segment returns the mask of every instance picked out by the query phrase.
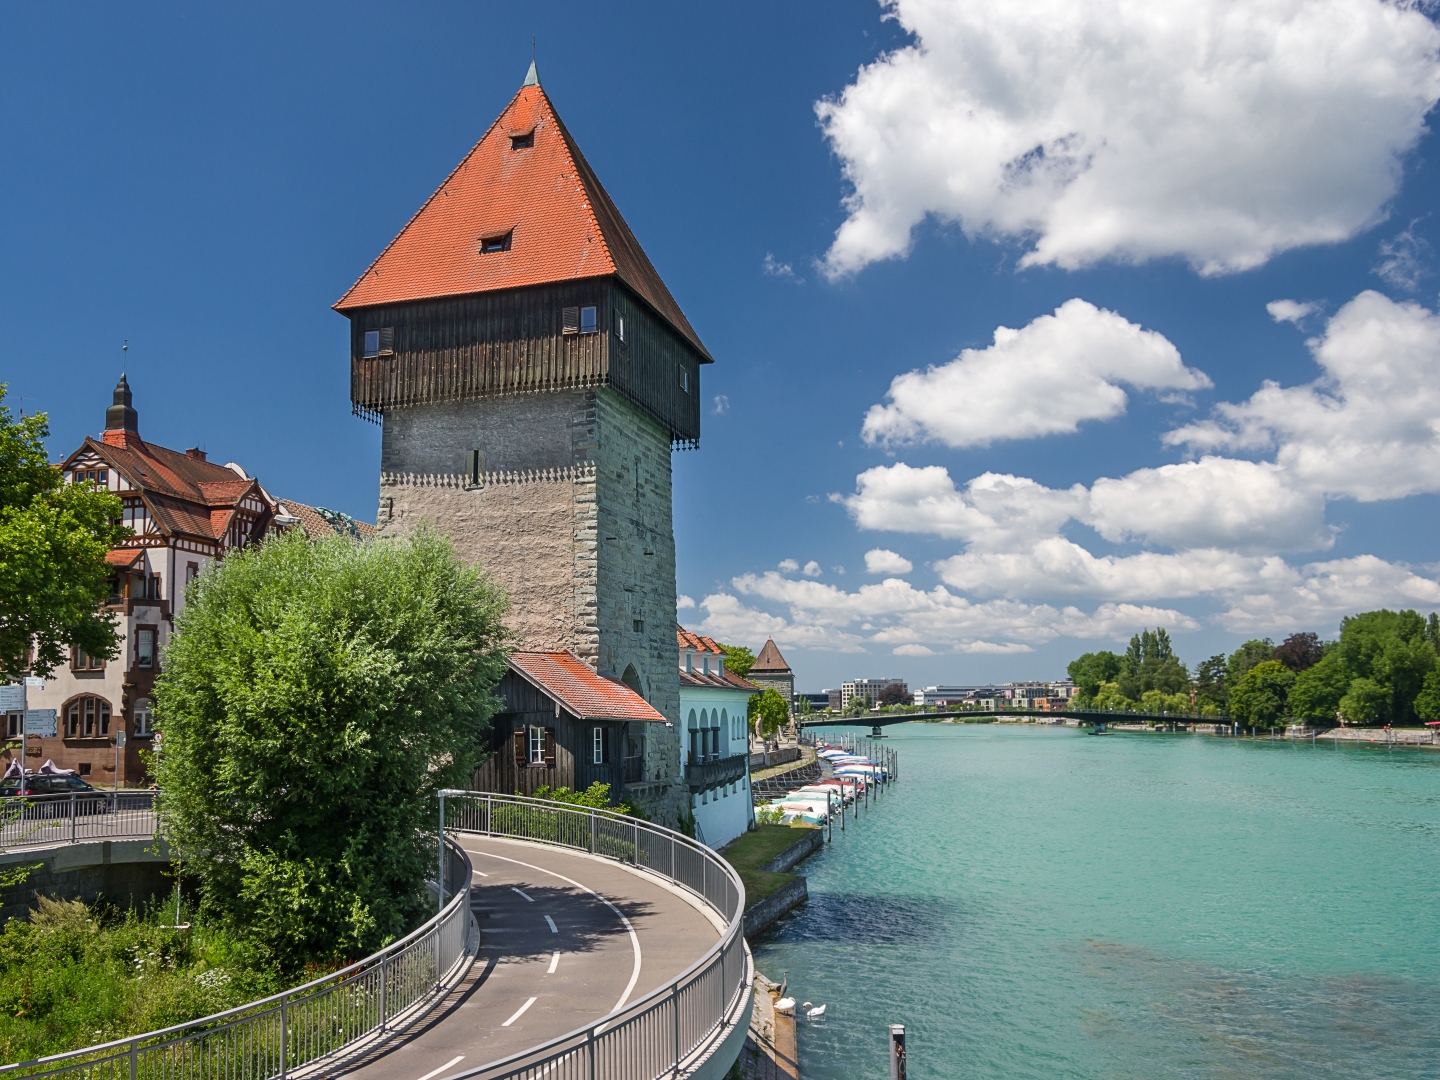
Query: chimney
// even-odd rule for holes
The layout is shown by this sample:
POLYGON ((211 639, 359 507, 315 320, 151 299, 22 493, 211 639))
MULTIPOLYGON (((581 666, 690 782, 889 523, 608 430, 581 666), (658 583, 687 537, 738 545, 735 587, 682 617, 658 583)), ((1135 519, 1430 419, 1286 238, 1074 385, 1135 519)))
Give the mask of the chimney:
POLYGON ((196 447, 192 447, 185 450, 187 458, 203 462, 206 461, 206 452, 196 447))
POLYGON ((132 394, 123 372, 114 392, 113 403, 106 411, 106 426, 101 438, 105 444, 124 448, 143 445, 138 433, 138 414, 132 406, 132 394))

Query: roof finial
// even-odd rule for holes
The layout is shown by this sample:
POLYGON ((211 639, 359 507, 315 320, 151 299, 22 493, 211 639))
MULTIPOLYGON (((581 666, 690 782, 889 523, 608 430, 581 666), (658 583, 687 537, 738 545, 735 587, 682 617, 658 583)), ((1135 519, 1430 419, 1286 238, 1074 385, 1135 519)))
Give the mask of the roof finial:
POLYGON ((532 34, 532 59, 525 79, 522 84, 522 88, 532 86, 539 86, 540 84, 535 58, 535 36, 532 34))
POLYGON ((128 339, 124 339, 122 346, 122 380, 126 373, 128 365, 128 339))

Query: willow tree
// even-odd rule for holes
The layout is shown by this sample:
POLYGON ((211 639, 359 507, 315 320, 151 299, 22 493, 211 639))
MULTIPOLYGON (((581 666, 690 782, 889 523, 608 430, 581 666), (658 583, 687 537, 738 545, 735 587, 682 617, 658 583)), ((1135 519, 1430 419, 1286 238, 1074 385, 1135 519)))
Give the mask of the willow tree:
POLYGON ((200 891, 203 910, 269 952, 284 967, 358 957, 406 932, 429 908, 424 879, 433 862, 435 792, 446 786, 468 786, 488 723, 499 703, 490 692, 504 671, 503 596, 482 574, 459 563, 445 539, 424 530, 405 540, 309 542, 297 531, 229 557, 197 580, 178 619, 155 691, 155 713, 162 738, 155 766, 164 832, 200 891))

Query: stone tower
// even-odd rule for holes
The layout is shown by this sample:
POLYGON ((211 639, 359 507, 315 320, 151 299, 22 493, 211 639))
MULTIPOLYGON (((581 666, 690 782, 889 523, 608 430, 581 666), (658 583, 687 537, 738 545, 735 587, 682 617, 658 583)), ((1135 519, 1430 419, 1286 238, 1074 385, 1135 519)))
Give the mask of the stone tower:
MULTIPOLYGON (((598 672, 632 687, 671 722, 679 720, 670 454, 676 445, 696 445, 699 437, 699 366, 713 361, 554 110, 532 66, 523 86, 472 150, 335 307, 351 322, 351 391, 354 410, 383 424, 378 526, 383 533, 428 521, 450 536, 460 555, 483 566, 510 594, 512 625, 527 650, 569 649, 598 672)), ((664 820, 672 820, 684 799, 677 728, 634 724, 629 751, 644 754, 645 782, 626 791, 664 820)))

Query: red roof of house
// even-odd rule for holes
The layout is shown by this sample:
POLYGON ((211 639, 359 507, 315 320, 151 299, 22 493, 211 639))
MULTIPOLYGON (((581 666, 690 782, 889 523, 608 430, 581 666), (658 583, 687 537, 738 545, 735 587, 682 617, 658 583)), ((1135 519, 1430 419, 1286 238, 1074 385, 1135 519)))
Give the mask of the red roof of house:
POLYGON ((523 86, 483 137, 360 278, 334 306, 337 311, 613 275, 634 291, 709 361, 710 356, 561 121, 539 83, 523 86), (481 254, 482 240, 510 236, 509 250, 481 254), (533 146, 515 150, 512 138, 533 135, 533 146))
POLYGON ((665 717, 628 686, 599 675, 570 651, 514 652, 507 657, 511 668, 579 719, 609 719, 665 722, 665 717))
MULTIPOLYGON (((703 665, 697 669, 693 666, 689 672, 682 667, 680 671, 680 680, 683 684, 699 687, 736 690, 751 693, 760 693, 764 689, 725 667, 722 675, 705 673, 703 665)), ((677 643, 680 649, 689 649, 699 653, 724 656, 725 649, 712 639, 689 631, 677 624, 677 643)))

